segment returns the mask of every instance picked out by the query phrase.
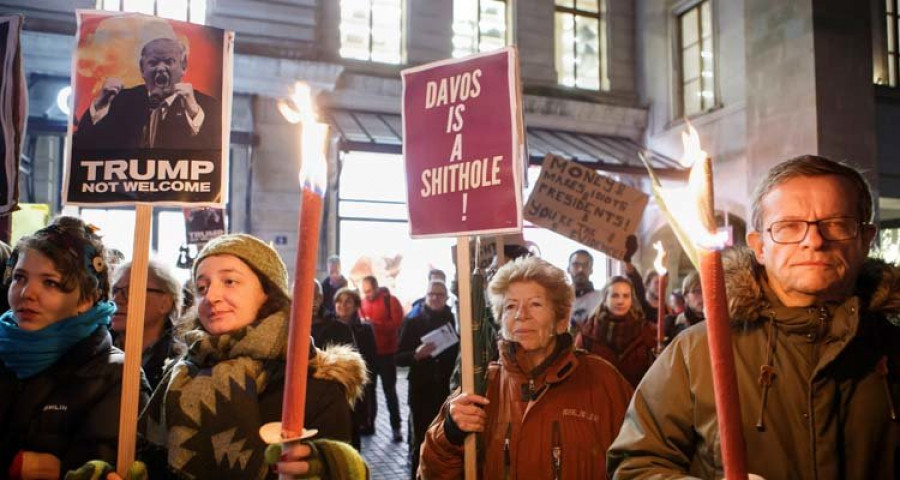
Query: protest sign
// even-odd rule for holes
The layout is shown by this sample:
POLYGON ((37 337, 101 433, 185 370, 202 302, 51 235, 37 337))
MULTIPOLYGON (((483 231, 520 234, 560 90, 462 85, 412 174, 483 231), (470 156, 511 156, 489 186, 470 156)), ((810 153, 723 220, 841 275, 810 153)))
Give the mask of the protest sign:
POLYGON ((78 11, 78 28, 73 65, 73 107, 70 121, 64 187, 65 203, 77 205, 100 204, 119 205, 139 202, 172 205, 224 205, 227 189, 227 146, 230 128, 233 33, 205 26, 137 14, 119 14, 108 12, 78 11))
POLYGON ((182 211, 184 211, 186 231, 186 240, 188 244, 197 245, 201 247, 211 240, 225 233, 225 213, 223 209, 215 208, 187 208, 182 211))
POLYGON ((403 71, 403 149, 407 179, 407 194, 411 238, 420 238, 469 234, 520 232, 522 227, 521 188, 523 165, 523 145, 521 99, 519 90, 517 53, 513 46, 495 52, 433 63, 403 71))
POLYGON ((645 193, 621 183, 590 168, 552 155, 548 155, 544 160, 540 175, 525 208, 525 218, 535 224, 553 231, 620 260, 624 257, 626 240, 636 229, 649 199, 645 193))
POLYGON ((27 114, 27 98, 20 40, 24 17, 20 15, 0 15, 0 151, 4 156, 4 164, 0 171, 0 214, 7 214, 15 210, 18 200, 18 186, 19 160, 24 137, 25 121, 27 114))

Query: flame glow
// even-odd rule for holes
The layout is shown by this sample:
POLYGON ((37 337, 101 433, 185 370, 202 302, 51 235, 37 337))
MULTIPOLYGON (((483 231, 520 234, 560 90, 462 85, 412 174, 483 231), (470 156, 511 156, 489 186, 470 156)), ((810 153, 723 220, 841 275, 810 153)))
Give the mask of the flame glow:
POLYGON ((653 248, 657 251, 657 253, 653 263, 655 271, 661 276, 667 274, 667 268, 665 267, 666 253, 661 241, 658 241, 653 244, 653 248))
POLYGON ((301 82, 297 82, 293 92, 288 99, 278 101, 278 109, 289 123, 301 123, 301 165, 299 178, 302 186, 310 186, 319 192, 324 194, 327 180, 327 168, 326 151, 329 138, 329 125, 317 121, 311 90, 308 84, 301 82))
POLYGON ((728 234, 724 231, 719 232, 710 230, 703 221, 701 209, 708 201, 708 208, 712 209, 712 201, 706 199, 713 194, 708 191, 709 187, 707 181, 706 168, 711 172, 711 164, 706 152, 701 148, 699 136, 696 130, 688 123, 688 131, 682 133, 684 152, 680 160, 681 165, 691 168, 687 187, 673 188, 660 188, 660 194, 678 223, 696 245, 709 249, 722 249, 727 242, 728 234))

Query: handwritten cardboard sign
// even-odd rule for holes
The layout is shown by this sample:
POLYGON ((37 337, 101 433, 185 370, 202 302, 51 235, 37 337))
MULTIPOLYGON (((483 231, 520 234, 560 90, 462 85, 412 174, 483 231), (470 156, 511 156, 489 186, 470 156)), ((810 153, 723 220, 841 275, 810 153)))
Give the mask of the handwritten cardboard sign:
POLYGON ((433 63, 403 71, 403 151, 407 176, 407 193, 411 238, 418 238, 472 234, 519 232, 522 226, 521 195, 523 138, 517 55, 514 46, 493 52, 433 63))
POLYGON ((548 155, 544 160, 540 176, 525 207, 525 218, 536 225, 549 229, 589 247, 599 250, 614 258, 622 259, 625 252, 625 243, 628 236, 634 233, 649 199, 645 193, 619 182, 592 169, 553 155, 548 155))

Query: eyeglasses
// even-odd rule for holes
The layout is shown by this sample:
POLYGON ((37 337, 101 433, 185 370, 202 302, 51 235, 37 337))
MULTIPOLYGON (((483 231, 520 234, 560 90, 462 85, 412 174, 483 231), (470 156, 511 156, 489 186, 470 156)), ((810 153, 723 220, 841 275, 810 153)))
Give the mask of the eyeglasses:
MULTIPOLYGON (((112 297, 115 298, 117 295, 121 295, 122 299, 128 301, 128 295, 129 285, 124 287, 113 287, 111 290, 112 297)), ((160 294, 165 294, 169 293, 164 290, 153 288, 148 287, 145 291, 160 294)))
POLYGON ((814 224, 822 238, 829 241, 841 241, 853 239, 859 235, 860 226, 868 224, 861 222, 855 217, 833 217, 815 221, 789 220, 773 222, 766 231, 770 233, 772 240, 779 244, 794 244, 802 242, 808 234, 809 226, 814 224))

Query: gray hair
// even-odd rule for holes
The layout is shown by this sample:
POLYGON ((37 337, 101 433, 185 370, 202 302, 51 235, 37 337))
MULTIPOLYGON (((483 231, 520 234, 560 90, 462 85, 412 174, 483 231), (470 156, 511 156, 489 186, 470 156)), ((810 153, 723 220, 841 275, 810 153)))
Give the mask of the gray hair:
MULTIPOLYGON (((173 268, 158 259, 152 258, 148 260, 148 281, 152 279, 160 284, 162 290, 167 294, 171 296, 173 301, 171 309, 167 315, 169 321, 173 326, 180 317, 183 298, 182 284, 175 275, 173 268)), ((130 273, 132 262, 128 261, 119 265, 113 275, 113 285, 119 281, 126 273, 130 273)))
POLYGON ((770 169, 765 178, 760 181, 753 193, 751 207, 751 219, 753 228, 758 232, 763 232, 763 210, 762 203, 765 198, 773 189, 789 180, 800 177, 835 176, 848 180, 853 187, 855 191, 851 198, 857 198, 857 207, 860 221, 868 223, 872 221, 874 208, 872 190, 864 176, 855 168, 844 162, 837 162, 820 156, 810 155, 802 155, 788 160, 770 169))

